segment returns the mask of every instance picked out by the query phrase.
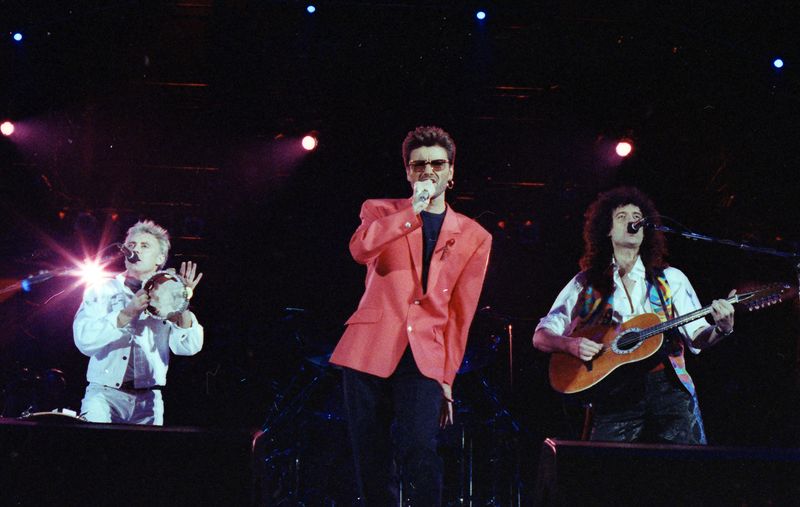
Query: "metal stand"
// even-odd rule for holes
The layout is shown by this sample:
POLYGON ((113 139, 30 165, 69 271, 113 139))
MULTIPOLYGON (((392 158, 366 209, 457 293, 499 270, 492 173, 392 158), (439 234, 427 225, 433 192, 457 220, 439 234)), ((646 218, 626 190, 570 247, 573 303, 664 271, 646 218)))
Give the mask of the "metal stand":
POLYGON ((330 372, 326 367, 311 363, 301 365, 286 387, 276 395, 260 432, 253 439, 253 463, 256 479, 254 505, 305 505, 306 500, 315 505, 335 505, 335 501, 324 491, 316 492, 322 485, 312 484, 312 480, 305 480, 311 473, 311 463, 307 462, 309 444, 303 440, 309 436, 301 430, 303 424, 314 424, 318 421, 325 423, 337 419, 333 413, 307 412, 310 399, 319 389, 330 372))

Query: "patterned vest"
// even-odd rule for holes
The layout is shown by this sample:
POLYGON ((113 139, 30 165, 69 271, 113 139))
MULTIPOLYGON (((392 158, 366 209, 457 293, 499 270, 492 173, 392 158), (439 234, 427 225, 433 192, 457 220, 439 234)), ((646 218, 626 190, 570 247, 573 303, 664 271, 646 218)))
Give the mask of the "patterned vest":
MULTIPOLYGON (((582 326, 598 324, 609 325, 613 324, 613 293, 606 298, 588 283, 579 296, 577 302, 579 318, 582 326)), ((647 291, 652 310, 658 315, 662 322, 675 315, 672 305, 672 294, 665 276, 660 272, 656 278, 656 285, 648 282, 647 291)), ((683 339, 670 341, 667 347, 667 358, 682 384, 691 395, 695 398, 695 387, 691 377, 687 371, 685 365, 683 339)))

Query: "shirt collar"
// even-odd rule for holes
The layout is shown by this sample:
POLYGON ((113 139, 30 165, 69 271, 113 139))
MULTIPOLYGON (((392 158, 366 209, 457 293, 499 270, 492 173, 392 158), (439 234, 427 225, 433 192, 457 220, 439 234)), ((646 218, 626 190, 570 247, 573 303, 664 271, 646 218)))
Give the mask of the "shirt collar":
POLYGON ((125 283, 126 281, 126 273, 128 272, 124 272, 117 274, 114 278, 120 282, 126 292, 130 294, 134 294, 135 292, 125 283))
MULTIPOLYGON (((632 279, 645 280, 645 276, 646 272, 641 256, 637 256, 636 261, 631 271, 628 276, 632 279)), ((619 277, 619 267, 615 259, 612 254, 612 265, 614 269, 614 273, 615 277, 619 277)))

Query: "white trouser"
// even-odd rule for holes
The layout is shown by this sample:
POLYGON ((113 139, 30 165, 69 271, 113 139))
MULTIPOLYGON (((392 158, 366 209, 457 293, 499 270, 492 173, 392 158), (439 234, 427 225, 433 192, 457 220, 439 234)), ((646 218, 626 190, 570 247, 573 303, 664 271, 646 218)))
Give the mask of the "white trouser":
POLYGON ((102 423, 121 423, 163 426, 164 405, 161 390, 151 390, 131 391, 121 390, 90 382, 86 389, 85 395, 82 401, 81 413, 88 421, 102 423))

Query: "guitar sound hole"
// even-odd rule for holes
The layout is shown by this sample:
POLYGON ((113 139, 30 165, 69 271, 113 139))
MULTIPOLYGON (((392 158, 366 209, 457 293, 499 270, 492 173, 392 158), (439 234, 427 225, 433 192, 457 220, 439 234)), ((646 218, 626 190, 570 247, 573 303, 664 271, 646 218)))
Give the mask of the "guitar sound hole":
POLYGON ((633 351, 639 347, 642 343, 639 337, 638 329, 631 329, 617 337, 612 345, 613 350, 617 353, 625 354, 633 351))

